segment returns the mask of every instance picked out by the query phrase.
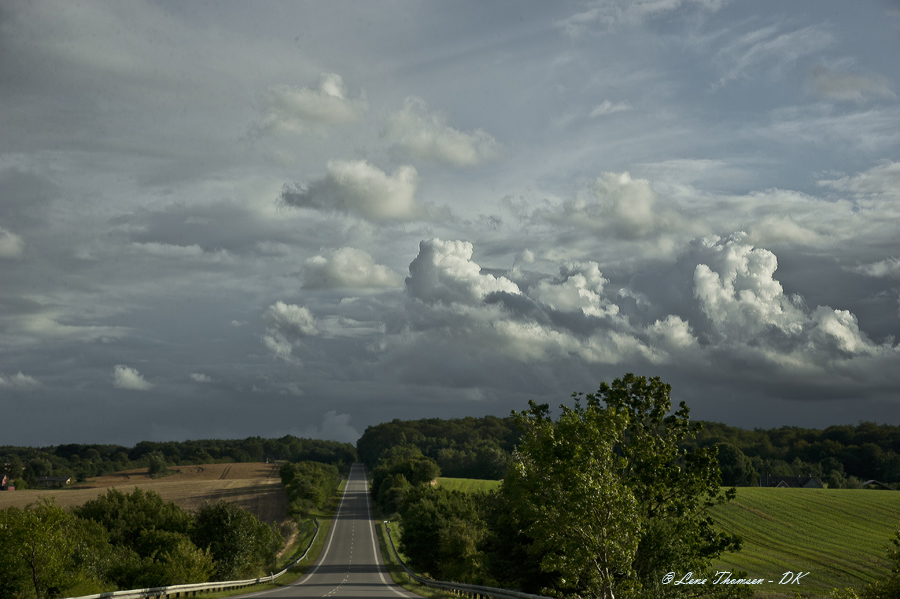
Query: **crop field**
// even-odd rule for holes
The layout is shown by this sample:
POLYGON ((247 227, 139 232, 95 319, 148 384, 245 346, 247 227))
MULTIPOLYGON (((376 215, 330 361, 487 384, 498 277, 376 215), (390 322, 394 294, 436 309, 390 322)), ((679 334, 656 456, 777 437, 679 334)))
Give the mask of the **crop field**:
POLYGON ((125 493, 130 492, 136 487, 156 492, 164 499, 192 511, 196 510, 207 502, 215 503, 222 499, 240 506, 257 515, 265 522, 281 522, 286 518, 287 496, 280 479, 278 465, 259 463, 236 463, 232 464, 210 464, 169 467, 172 475, 154 479, 149 476, 146 468, 118 472, 107 476, 95 478, 60 489, 33 489, 0 492, 0 509, 13 506, 21 507, 35 502, 41 497, 54 497, 57 504, 65 507, 81 505, 114 487, 125 493))
POLYGON ((736 501, 713 508, 713 517, 723 530, 740 535, 744 541, 741 552, 726 555, 715 564, 719 570, 743 570, 753 578, 762 578, 775 583, 759 585, 760 597, 794 597, 797 592, 823 597, 831 588, 859 587, 887 574, 889 570, 886 552, 900 522, 900 492, 863 490, 739 488, 736 501), (810 573, 789 588, 777 584, 786 571, 810 573))
POLYGON ((450 490, 456 490, 469 493, 493 491, 498 489, 501 481, 460 478, 451 478, 439 477, 437 480, 437 486, 450 490))

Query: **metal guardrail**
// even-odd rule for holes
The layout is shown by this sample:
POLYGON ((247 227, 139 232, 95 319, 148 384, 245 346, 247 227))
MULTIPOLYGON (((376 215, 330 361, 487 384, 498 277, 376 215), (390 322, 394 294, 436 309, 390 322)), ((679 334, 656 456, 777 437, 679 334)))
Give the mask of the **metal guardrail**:
POLYGON ((303 554, 291 562, 281 571, 268 576, 237 581, 225 581, 177 585, 149 588, 107 592, 68 599, 137 599, 185 597, 207 592, 232 590, 255 585, 274 582, 278 578, 286 573, 306 557, 317 537, 320 528, 318 520, 314 519, 316 527, 314 535, 303 554))
POLYGON ((440 581, 417 575, 409 569, 400 557, 394 545, 390 528, 385 520, 384 526, 390 547, 397 561, 410 577, 418 583, 428 587, 447 590, 466 597, 500 599, 553 599, 543 596, 528 594, 512 590, 444 581, 440 581))

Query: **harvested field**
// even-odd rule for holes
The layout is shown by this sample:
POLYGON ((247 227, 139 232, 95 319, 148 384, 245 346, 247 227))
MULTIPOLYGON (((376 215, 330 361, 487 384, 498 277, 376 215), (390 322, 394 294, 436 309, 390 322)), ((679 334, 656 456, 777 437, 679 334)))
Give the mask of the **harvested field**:
POLYGON ((257 515, 265 522, 281 522, 286 519, 287 497, 280 479, 278 464, 250 463, 234 463, 179 466, 170 467, 173 475, 155 479, 149 477, 146 468, 118 472, 112 475, 96 478, 62 489, 41 489, 0 492, 0 509, 13 506, 20 507, 36 502, 39 498, 53 496, 57 504, 66 507, 81 505, 114 487, 126 494, 136 487, 157 492, 165 501, 170 501, 188 510, 195 511, 207 502, 215 503, 222 499, 240 506, 257 515))

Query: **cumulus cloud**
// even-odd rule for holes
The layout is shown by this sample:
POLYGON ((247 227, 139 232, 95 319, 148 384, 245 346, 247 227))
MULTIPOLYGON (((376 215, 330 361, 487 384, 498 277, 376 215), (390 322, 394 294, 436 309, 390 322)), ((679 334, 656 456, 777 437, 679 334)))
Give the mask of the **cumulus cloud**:
POLYGON ((402 277, 387 267, 376 264, 372 256, 366 251, 350 247, 342 247, 324 256, 319 255, 306 260, 303 287, 310 289, 337 288, 372 288, 399 287, 402 283, 402 277))
POLYGON ((843 102, 851 102, 862 104, 874 99, 895 97, 895 93, 891 89, 889 82, 885 77, 875 74, 864 75, 852 72, 842 72, 833 70, 821 64, 812 70, 810 81, 814 90, 821 95, 827 98, 843 102))
POLYGON ((214 380, 208 375, 201 373, 195 372, 190 374, 190 376, 193 381, 200 383, 210 383, 214 380))
POLYGON ((350 423, 352 419, 351 415, 343 413, 338 414, 336 410, 332 410, 325 413, 319 426, 308 426, 299 436, 307 438, 323 439, 349 443, 354 443, 359 439, 360 435, 358 432, 350 423))
POLYGON ((429 113, 426 103, 418 98, 406 98, 404 109, 391 115, 388 120, 384 134, 394 142, 394 149, 417 158, 433 160, 457 166, 470 166, 494 159, 500 154, 501 146, 492 136, 479 129, 472 132, 462 132, 448 125, 445 116, 438 113, 429 113))
POLYGON ((560 268, 560 279, 551 281, 545 279, 529 290, 529 295, 553 309, 566 312, 579 311, 586 315, 604 317, 618 314, 618 307, 607 299, 604 294, 604 285, 609 282, 602 275, 596 262, 569 264, 560 268))
POLYGON ((770 327, 775 327, 787 333, 796 334, 802 329, 800 309, 784 294, 781 284, 773 278, 777 265, 777 257, 771 252, 762 248, 757 248, 744 242, 745 234, 737 234, 724 240, 716 237, 703 240, 705 262, 697 265, 694 272, 694 292, 704 312, 722 333, 738 338, 757 333, 770 327))
POLYGON ((784 295, 781 283, 776 280, 777 259, 773 252, 747 244, 743 234, 736 234, 726 239, 713 238, 704 240, 703 262, 697 265, 694 274, 694 291, 702 309, 725 344, 738 345, 765 355, 771 360, 804 365, 808 367, 821 367, 825 361, 894 353, 898 350, 889 343, 877 345, 860 329, 856 316, 846 310, 821 305, 810 311, 801 297, 784 295))
POLYGON ((154 385, 145 380, 144 377, 135 369, 121 364, 114 367, 113 378, 113 384, 115 388, 130 390, 143 391, 151 389, 154 385))
POLYGON ((3 228, 0 228, 0 258, 14 258, 19 256, 23 253, 24 247, 24 243, 21 237, 3 228))
POLYGON ((418 173, 413 166, 401 166, 390 175, 365 161, 328 161, 326 177, 312 182, 306 189, 285 187, 281 195, 281 201, 288 206, 357 215, 368 220, 379 222, 417 220, 425 214, 415 199, 418 183, 418 173))
POLYGON ((32 376, 26 375, 20 371, 15 375, 8 376, 4 375, 0 375, 0 389, 17 390, 32 390, 41 386, 40 382, 32 376))
POLYGON ((256 127, 259 133, 296 133, 304 131, 311 124, 341 125, 359 121, 367 109, 367 102, 364 96, 353 99, 347 98, 347 90, 343 80, 339 75, 332 73, 322 73, 315 88, 283 85, 270 86, 259 98, 264 116, 256 127))
POLYGON ((505 277, 495 277, 490 274, 483 274, 479 265, 472 260, 474 245, 466 241, 445 241, 436 239, 420 241, 418 254, 409 267, 410 275, 405 281, 410 296, 428 303, 440 302, 445 303, 476 304, 482 301, 487 294, 495 292, 519 293, 519 288, 511 281, 505 277))
POLYGON ((266 333, 263 337, 263 343, 276 357, 289 362, 295 361, 292 355, 294 346, 306 338, 318 336, 320 332, 315 319, 308 308, 278 301, 267 309, 262 318, 267 324, 266 333))
POLYGON ((591 230, 622 239, 628 240, 654 238, 658 241, 666 236, 692 233, 698 226, 685 218, 677 207, 662 200, 646 179, 633 179, 629 172, 619 173, 604 173, 593 182, 588 190, 579 194, 576 198, 565 201, 558 205, 537 210, 532 214, 532 218, 541 221, 567 225, 591 230))

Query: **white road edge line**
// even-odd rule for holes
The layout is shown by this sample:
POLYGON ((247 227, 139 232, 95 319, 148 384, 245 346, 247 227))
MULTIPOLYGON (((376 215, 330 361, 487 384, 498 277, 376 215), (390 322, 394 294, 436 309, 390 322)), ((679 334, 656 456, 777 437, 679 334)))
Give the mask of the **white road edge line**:
MULTIPOLYGON (((402 593, 395 588, 396 584, 392 581, 388 583, 384 575, 384 568, 378 568, 379 577, 382 581, 392 592, 401 597, 408 598, 421 596, 415 595, 410 595, 402 593)), ((374 528, 376 524, 373 518, 368 528, 370 533, 375 560, 377 567, 380 554, 380 551, 376 544, 375 532, 374 528)), ((367 514, 372 514, 368 490, 367 479, 364 477, 367 514)))

